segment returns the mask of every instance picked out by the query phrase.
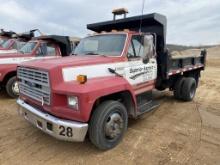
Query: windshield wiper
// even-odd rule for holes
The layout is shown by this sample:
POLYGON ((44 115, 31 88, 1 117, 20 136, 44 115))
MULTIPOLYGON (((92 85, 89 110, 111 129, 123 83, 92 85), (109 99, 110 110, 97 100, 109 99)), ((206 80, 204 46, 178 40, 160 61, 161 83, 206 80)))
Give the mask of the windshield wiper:
POLYGON ((104 57, 109 57, 103 54, 96 53, 92 52, 89 52, 84 55, 98 55, 104 57))
POLYGON ((24 54, 24 52, 20 50, 19 52, 23 54, 24 54))
POLYGON ((102 54, 98 54, 103 57, 107 57, 109 56, 102 54))
POLYGON ((100 55, 100 54, 93 52, 89 52, 84 55, 100 55))

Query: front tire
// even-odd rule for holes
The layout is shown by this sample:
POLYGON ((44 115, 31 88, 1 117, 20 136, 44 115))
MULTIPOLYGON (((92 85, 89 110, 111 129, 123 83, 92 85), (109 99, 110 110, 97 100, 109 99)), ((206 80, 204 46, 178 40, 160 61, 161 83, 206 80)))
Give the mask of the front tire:
POLYGON ((19 90, 18 83, 15 75, 14 77, 12 77, 7 81, 6 86, 6 91, 9 96, 13 98, 17 98, 19 95, 19 90))
POLYGON ((106 101, 102 103, 97 107, 92 115, 89 127, 89 137, 91 141, 94 145, 100 149, 105 150, 111 149, 118 145, 119 143, 122 139, 124 134, 127 129, 128 117, 127 111, 124 105, 117 101, 106 101))

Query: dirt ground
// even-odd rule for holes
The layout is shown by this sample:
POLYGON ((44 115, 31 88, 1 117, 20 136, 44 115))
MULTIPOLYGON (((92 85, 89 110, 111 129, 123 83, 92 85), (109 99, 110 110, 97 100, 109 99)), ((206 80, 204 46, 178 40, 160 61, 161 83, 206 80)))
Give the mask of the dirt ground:
POLYGON ((159 108, 149 113, 144 115, 138 120, 129 120, 129 125, 128 130, 122 142, 114 149, 104 152, 98 150, 87 140, 83 143, 74 143, 59 141, 43 133, 29 124, 17 115, 15 100, 8 98, 4 92, 0 92, 0 165, 23 164, 21 165, 30 164, 93 164, 150 164, 154 165, 175 164, 196 164, 200 165, 204 164, 215 165, 220 164, 220 58, 215 57, 210 55, 207 68, 202 74, 202 78, 195 98, 193 102, 181 102, 174 99, 171 92, 166 91, 158 94, 161 104, 159 108))

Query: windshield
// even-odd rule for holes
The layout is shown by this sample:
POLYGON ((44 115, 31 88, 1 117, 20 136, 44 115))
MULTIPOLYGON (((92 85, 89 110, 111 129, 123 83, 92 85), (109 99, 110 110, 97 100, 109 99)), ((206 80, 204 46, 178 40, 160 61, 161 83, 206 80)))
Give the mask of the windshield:
POLYGON ((29 42, 27 43, 18 51, 24 54, 27 54, 32 52, 35 47, 37 43, 35 42, 29 42))
POLYGON ((10 46, 11 42, 10 38, 9 40, 5 38, 1 38, 0 41, 0 46, 3 48, 8 48, 10 46))
POLYGON ((19 50, 24 46, 26 46, 24 45, 28 42, 22 41, 17 40, 16 43, 15 49, 18 50, 19 50))
POLYGON ((79 44, 76 48, 74 52, 75 55, 103 55, 116 56, 120 56, 123 50, 125 42, 126 36, 125 34, 105 34, 107 35, 102 35, 92 36, 82 39, 79 44))

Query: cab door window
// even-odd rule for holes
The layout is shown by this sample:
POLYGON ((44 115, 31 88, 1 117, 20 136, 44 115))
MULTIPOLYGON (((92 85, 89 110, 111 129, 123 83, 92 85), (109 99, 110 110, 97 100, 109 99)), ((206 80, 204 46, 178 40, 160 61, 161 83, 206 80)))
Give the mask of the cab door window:
POLYGON ((55 46, 51 44, 47 44, 47 56, 55 56, 56 54, 56 50, 55 46))
POLYGON ((144 51, 143 42, 143 36, 139 35, 136 35, 132 36, 130 45, 128 51, 128 58, 138 58, 143 57, 143 49, 144 51))
POLYGON ((135 35, 133 36, 132 36, 130 45, 128 51, 128 58, 144 58, 146 57, 151 58, 153 56, 154 52, 154 43, 153 36, 151 35, 135 35))
POLYGON ((14 49, 19 50, 27 43, 23 41, 15 41, 17 42, 13 45, 15 45, 14 49))
POLYGON ((38 47, 37 51, 37 55, 40 56, 56 56, 56 49, 54 45, 49 43, 40 43, 42 44, 38 47))

